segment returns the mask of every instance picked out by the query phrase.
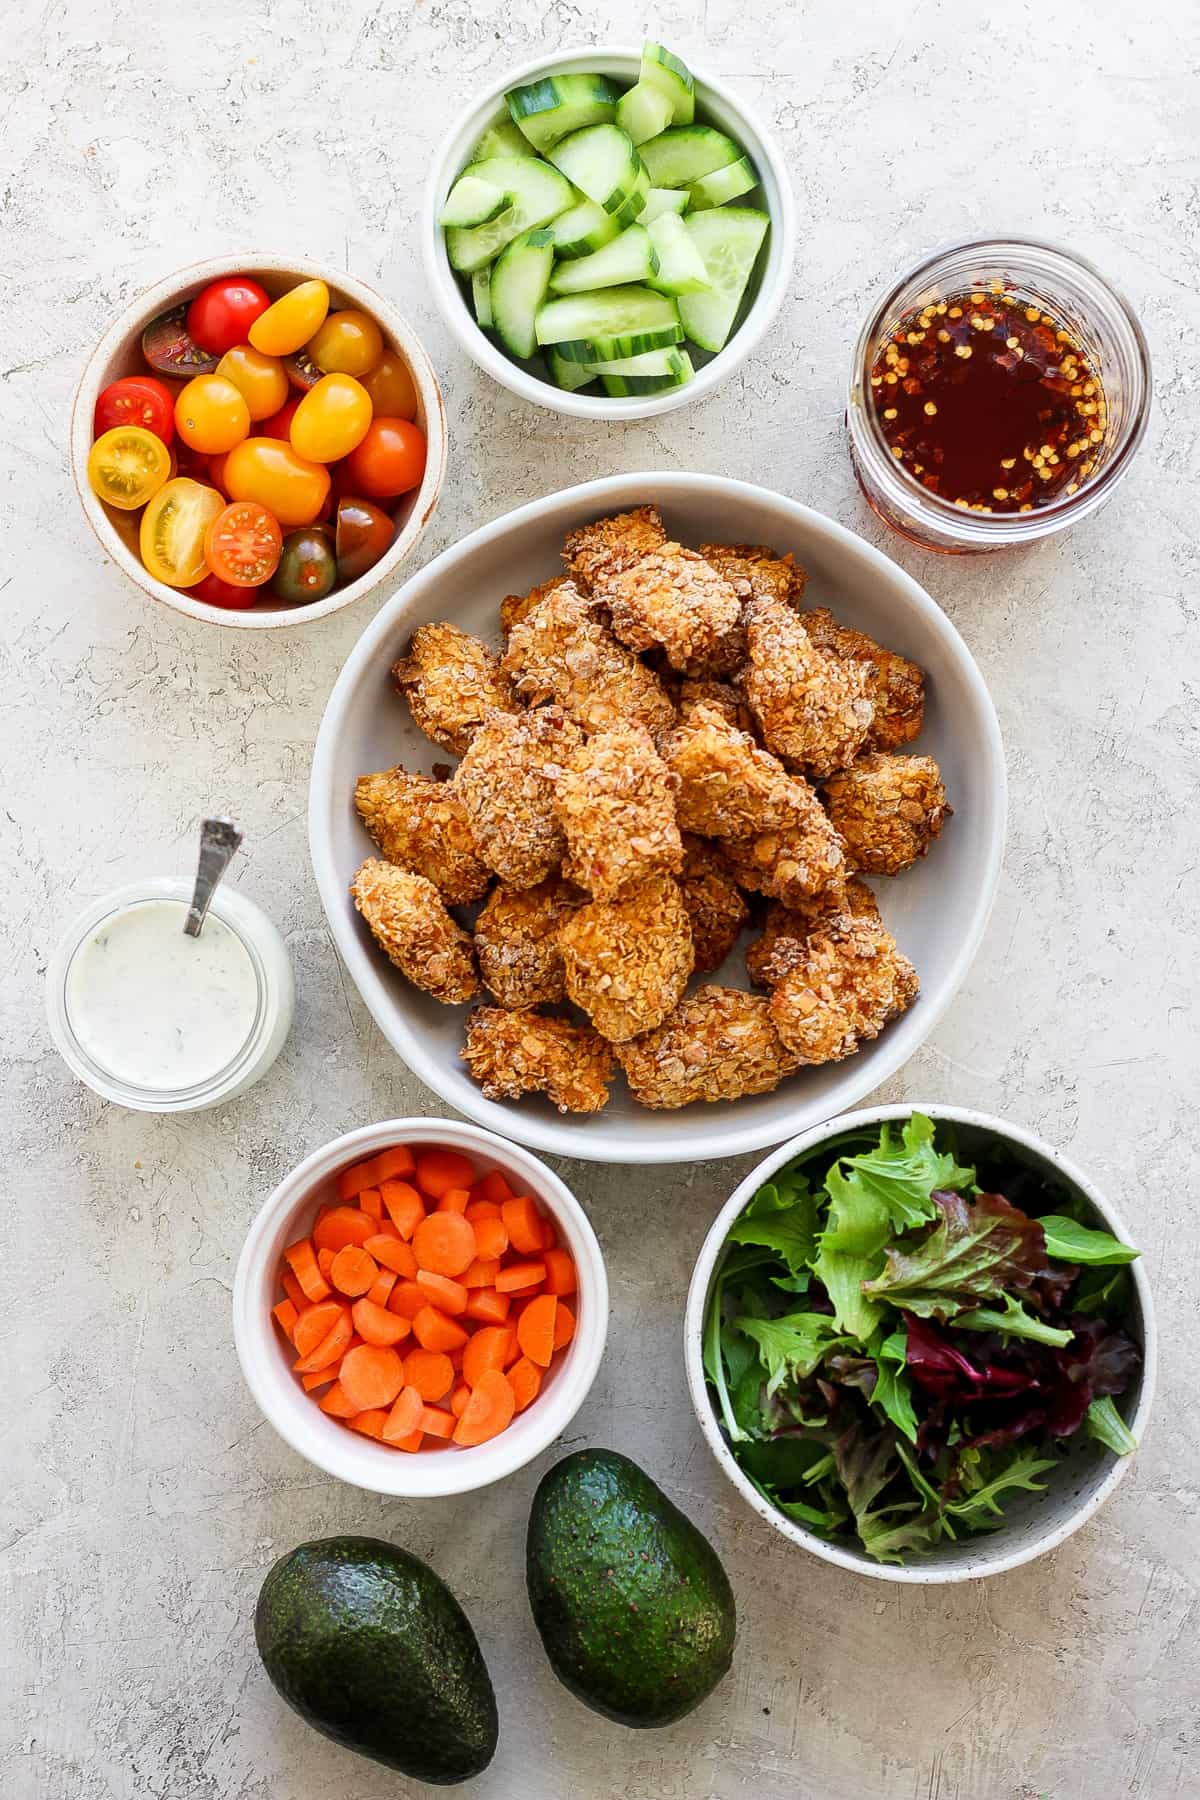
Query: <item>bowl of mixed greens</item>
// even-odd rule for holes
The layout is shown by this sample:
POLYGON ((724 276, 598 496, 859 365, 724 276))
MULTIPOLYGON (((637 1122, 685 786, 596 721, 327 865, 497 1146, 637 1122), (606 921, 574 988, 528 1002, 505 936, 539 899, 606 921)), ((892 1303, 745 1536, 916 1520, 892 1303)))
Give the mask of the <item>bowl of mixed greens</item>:
POLYGON ((1151 1290, 1128 1233, 1112 1207, 1065 1157, 1020 1127, 959 1107, 894 1105, 846 1115, 802 1135, 764 1159, 731 1196, 705 1240, 691 1283, 684 1330, 688 1381, 700 1425, 720 1464, 751 1505, 784 1536, 843 1568, 892 1580, 925 1583, 967 1580, 1013 1568, 1061 1544, 1109 1498, 1142 1438, 1152 1402, 1156 1348, 1151 1290))

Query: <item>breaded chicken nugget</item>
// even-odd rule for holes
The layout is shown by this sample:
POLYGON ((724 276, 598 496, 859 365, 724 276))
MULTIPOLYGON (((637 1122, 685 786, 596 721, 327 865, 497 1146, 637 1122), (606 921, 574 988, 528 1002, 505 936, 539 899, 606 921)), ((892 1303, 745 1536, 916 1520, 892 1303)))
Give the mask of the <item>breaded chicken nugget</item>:
POLYGON ((559 575, 536 585, 525 595, 510 594, 502 599, 500 605, 500 626, 506 642, 514 626, 528 616, 540 602, 566 582, 566 577, 559 575))
POLYGON ((565 995, 563 963, 556 936, 563 920, 585 897, 575 888, 556 876, 523 891, 498 885, 480 911, 474 927, 474 945, 483 982, 501 1006, 513 1010, 563 1002, 565 995))
POLYGON ((531 1092, 544 1092, 560 1112, 593 1113, 605 1106, 613 1070, 612 1048, 591 1028, 533 1012, 478 1007, 467 1020, 465 1047, 459 1053, 488 1099, 514 1099, 531 1092))
POLYGON ((929 756, 882 754, 873 751, 824 785, 821 793, 833 827, 842 839, 849 867, 874 875, 897 875, 926 853, 951 813, 937 763, 929 756))
POLYGON ((668 542, 607 579, 599 595, 610 607, 614 634, 631 649, 642 652, 661 645, 672 668, 691 672, 696 665, 706 666, 741 618, 741 600, 736 588, 699 555, 675 542, 668 542))
POLYGON ((807 584, 807 573, 796 565, 791 552, 780 558, 772 548, 760 545, 700 544, 700 554, 733 584, 746 583, 745 597, 772 598, 797 606, 807 584))
POLYGON ((571 756, 553 794, 555 813, 568 844, 563 873, 599 900, 608 900, 657 873, 676 873, 683 862, 682 844, 675 814, 676 781, 657 753, 649 733, 639 724, 623 724, 588 738, 571 756))
POLYGON ((681 894, 691 925, 694 954, 694 973, 705 974, 719 968, 729 954, 749 914, 749 909, 730 868, 716 843, 687 833, 683 838, 684 864, 678 879, 681 894))
POLYGON ((704 705, 711 706, 741 731, 753 734, 755 729, 754 716, 733 683, 713 678, 689 678, 676 683, 673 693, 680 723, 698 707, 704 705))
POLYGON ((806 898, 840 881, 845 872, 845 860, 835 832, 821 830, 820 808, 811 789, 797 779, 796 786, 803 801, 790 823, 743 838, 721 838, 721 848, 741 887, 780 900, 790 907, 802 906, 806 898))
POLYGON ((757 719, 765 745, 785 763, 818 779, 847 766, 861 749, 874 717, 866 664, 840 661, 817 651, 797 615, 782 601, 757 598, 746 605, 744 613, 749 661, 741 676, 742 690, 757 719))
POLYGON ((413 634, 408 655, 395 664, 392 671, 394 682, 407 699, 415 722, 435 743, 457 755, 464 754, 485 715, 492 710, 517 712, 519 704, 509 681, 501 671, 498 657, 482 642, 449 622, 423 624, 413 634))
POLYGON ((432 881, 448 906, 467 903, 481 898, 490 883, 490 872, 476 853, 474 840, 460 798, 450 785, 397 767, 359 777, 354 798, 361 819, 385 858, 432 881))
POLYGON ((888 1021, 905 1011, 917 996, 919 984, 915 969, 878 918, 839 914, 805 940, 780 939, 764 971, 771 989, 769 1004, 771 1020, 786 1045, 804 1065, 843 1060, 880 1033, 888 1021))
POLYGON ((658 875, 611 902, 591 901, 571 913, 558 932, 568 997, 588 1014, 595 1028, 609 1041, 621 1042, 658 1025, 682 996, 693 967, 693 947, 688 915, 677 884, 669 876, 658 875))
POLYGON ((557 585, 512 631, 502 667, 523 699, 533 707, 554 700, 586 732, 591 733, 629 722, 641 723, 656 740, 674 721, 674 707, 660 678, 616 639, 601 618, 596 604, 584 597, 571 582, 557 585))
POLYGON ((843 882, 836 882, 819 894, 803 899, 797 907, 789 907, 778 901, 772 901, 768 908, 760 935, 747 946, 745 953, 746 970, 752 983, 762 988, 769 985, 765 972, 780 940, 794 939, 804 943, 811 933, 822 928, 840 912, 879 920, 878 906, 873 892, 856 877, 843 882))
POLYGON ((569 533, 564 543, 563 559, 572 578, 585 593, 602 594, 613 577, 665 543, 666 534, 658 507, 646 505, 624 513, 603 518, 569 533))
POLYGON ((522 889, 535 886, 558 868, 565 850, 565 839, 554 815, 553 795, 568 758, 581 741, 579 730, 559 707, 545 707, 519 714, 492 712, 483 722, 455 774, 453 784, 465 810, 479 855, 507 886, 522 889))
POLYGON ((917 664, 881 646, 864 633, 838 624, 827 608, 801 613, 801 621, 817 649, 842 661, 861 661, 869 666, 869 694, 876 707, 867 740, 869 749, 891 750, 918 737, 923 726, 924 704, 924 673, 917 664))
POLYGON ((786 824, 794 817, 797 804, 793 789, 797 784, 773 755, 761 749, 747 732, 738 729, 723 712, 702 701, 692 705, 663 743, 662 756, 680 780, 676 811, 681 829, 719 837, 749 836, 762 829, 786 824))
POLYGON ((445 1004, 459 1004, 473 999, 479 990, 470 938, 452 918, 433 883, 423 876, 378 859, 369 859, 360 867, 350 890, 356 906, 380 946, 408 980, 445 1004))
POLYGON ((707 984, 685 998, 659 1028, 618 1047, 617 1054, 633 1095, 640 1104, 655 1109, 676 1109, 698 1101, 726 1101, 770 1091, 797 1067, 797 1058, 789 1052, 772 1024, 767 999, 725 987, 707 984))

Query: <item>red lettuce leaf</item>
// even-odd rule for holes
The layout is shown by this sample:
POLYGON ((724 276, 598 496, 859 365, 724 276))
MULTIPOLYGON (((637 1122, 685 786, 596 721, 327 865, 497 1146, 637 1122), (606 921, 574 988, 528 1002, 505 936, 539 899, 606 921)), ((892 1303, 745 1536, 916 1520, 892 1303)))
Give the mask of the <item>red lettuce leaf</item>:
POLYGON ((939 1222, 918 1242, 897 1244, 887 1251, 885 1269, 876 1279, 862 1283, 864 1295, 926 1318, 949 1319, 955 1312, 1012 1291, 1028 1293, 1038 1279, 1049 1273, 1044 1234, 1040 1225, 998 1194, 983 1193, 970 1202, 958 1193, 939 1190, 932 1197, 940 1212, 939 1222))

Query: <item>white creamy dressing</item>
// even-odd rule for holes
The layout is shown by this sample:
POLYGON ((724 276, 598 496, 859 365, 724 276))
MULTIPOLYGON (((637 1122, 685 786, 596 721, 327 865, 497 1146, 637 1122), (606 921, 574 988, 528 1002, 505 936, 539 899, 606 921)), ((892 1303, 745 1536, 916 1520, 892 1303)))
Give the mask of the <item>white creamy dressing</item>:
POLYGON ((74 952, 66 978, 66 1007, 76 1038, 93 1060, 118 1081, 159 1092, 192 1088, 225 1069, 247 1041, 258 1011, 258 982, 251 956, 239 936, 211 911, 198 938, 184 934, 185 902, 154 898, 131 905, 101 922, 74 952))

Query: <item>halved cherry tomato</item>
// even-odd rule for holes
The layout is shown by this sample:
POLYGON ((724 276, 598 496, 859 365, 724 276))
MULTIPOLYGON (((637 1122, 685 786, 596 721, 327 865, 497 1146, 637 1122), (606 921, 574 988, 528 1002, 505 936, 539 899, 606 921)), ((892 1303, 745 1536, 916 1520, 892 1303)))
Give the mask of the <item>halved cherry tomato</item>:
POLYGON ((185 378, 215 370, 218 358, 195 343, 187 330, 186 319, 188 308, 185 302, 160 315, 145 328, 142 335, 142 353, 148 365, 158 373, 185 378))
POLYGON ((325 319, 329 305, 329 291, 323 280, 307 280, 280 297, 255 319, 248 332, 250 345, 267 355, 288 356, 307 343, 325 319))
POLYGON ((224 354, 215 373, 233 383, 245 399, 252 422, 268 418, 279 410, 288 398, 289 387, 286 372, 280 359, 267 356, 246 344, 239 344, 224 354))
POLYGON ((395 534, 395 523, 386 512, 366 499, 348 496, 340 500, 337 508, 335 545, 339 578, 348 582, 363 574, 376 563, 388 548, 395 534))
POLYGON ((180 436, 186 444, 206 454, 222 454, 248 436, 251 421, 248 406, 239 389, 224 376, 213 374, 198 377, 188 383, 177 398, 175 409, 176 425, 180 436))
POLYGON ((208 572, 203 549, 208 525, 224 508, 223 498, 215 489, 187 478, 177 478, 167 482, 152 498, 141 518, 139 540, 143 564, 152 576, 170 586, 184 588, 194 586, 208 572))
POLYGON ((300 403, 302 395, 295 395, 286 401, 284 405, 269 418, 263 421, 260 427, 260 434, 290 443, 290 431, 291 421, 300 403))
POLYGON ((256 500, 270 512, 284 529, 311 523, 319 514, 329 491, 330 477, 325 466, 302 459, 290 445, 269 437, 252 437, 235 446, 225 460, 224 477, 230 498, 234 500, 256 500))
POLYGON ((260 283, 246 276, 232 276, 210 283, 191 303, 187 312, 187 331, 201 349, 220 356, 240 343, 244 343, 253 324, 271 305, 270 297, 260 283))
POLYGON ((323 372, 310 357, 306 348, 302 348, 283 359, 284 365, 290 384, 302 393, 309 391, 322 379, 323 372))
POLYGON ((322 599, 332 590, 338 575, 338 566, 326 531, 318 527, 305 527, 289 533, 284 540, 280 561, 274 577, 273 590, 279 597, 292 602, 312 602, 322 599))
POLYGON ((416 416, 418 402, 415 384, 408 366, 398 354, 388 350, 376 366, 363 377, 363 383, 371 398, 374 412, 377 417, 395 417, 411 420, 416 416))
POLYGON ((124 377, 109 384, 97 398, 94 416, 94 430, 96 437, 117 426, 137 426, 152 432, 169 446, 174 435, 174 396, 166 384, 155 377, 149 375, 124 377))
POLYGON ((347 309, 329 314, 305 346, 312 359, 324 372, 360 376, 372 369, 379 360, 383 351, 382 333, 376 321, 367 314, 357 310, 347 309))
POLYGON ((193 596, 215 606, 230 610, 245 610, 257 603, 260 589, 252 587, 237 586, 221 579, 210 571, 190 591, 193 596))
POLYGON ((290 441, 297 453, 311 461, 330 463, 346 457, 364 438, 372 419, 371 403, 364 387, 352 376, 334 373, 325 376, 302 399, 291 424, 290 441))
POLYGON ((279 563, 283 539, 278 521, 256 500, 240 500, 230 504, 209 524, 205 540, 205 557, 211 571, 220 579, 236 586, 259 587, 273 576, 279 563))
POLYGON ((419 485, 423 477, 426 458, 426 442, 424 434, 411 421, 393 417, 374 418, 363 438, 348 458, 348 471, 354 486, 362 493, 374 498, 394 497, 409 491, 419 485))
POLYGON ((120 510, 131 511, 143 505, 169 480, 171 455, 163 440, 149 430, 133 425, 115 427, 103 433, 92 445, 88 458, 87 473, 92 490, 101 501, 120 510))

